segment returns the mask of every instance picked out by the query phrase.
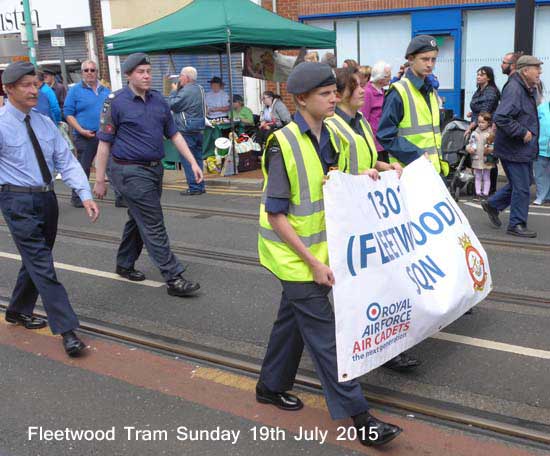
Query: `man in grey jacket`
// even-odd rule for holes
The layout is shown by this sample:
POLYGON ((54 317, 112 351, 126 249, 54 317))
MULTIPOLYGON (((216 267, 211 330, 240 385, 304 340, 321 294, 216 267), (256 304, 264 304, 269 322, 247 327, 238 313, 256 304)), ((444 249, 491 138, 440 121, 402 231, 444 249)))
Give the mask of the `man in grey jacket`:
MULTIPOLYGON (((205 125, 204 89, 197 83, 197 70, 193 67, 183 67, 180 73, 179 82, 172 85, 173 90, 169 97, 168 102, 172 111, 176 125, 186 141, 199 167, 203 169, 203 154, 202 150, 203 138, 203 132, 205 125)), ((204 181, 197 183, 194 176, 191 166, 182 156, 181 162, 184 169, 188 185, 188 189, 180 193, 185 196, 199 195, 205 193, 205 186, 204 181)))

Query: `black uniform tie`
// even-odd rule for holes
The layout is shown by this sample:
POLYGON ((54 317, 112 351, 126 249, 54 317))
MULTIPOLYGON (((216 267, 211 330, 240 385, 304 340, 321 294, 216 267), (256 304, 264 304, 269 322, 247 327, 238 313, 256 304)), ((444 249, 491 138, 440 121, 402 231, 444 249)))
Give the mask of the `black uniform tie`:
POLYGON ((30 117, 28 114, 25 118, 25 122, 28 133, 32 143, 33 147, 39 166, 44 183, 48 186, 52 181, 52 176, 48 167, 42 150, 38 140, 31 126, 30 121, 30 117))

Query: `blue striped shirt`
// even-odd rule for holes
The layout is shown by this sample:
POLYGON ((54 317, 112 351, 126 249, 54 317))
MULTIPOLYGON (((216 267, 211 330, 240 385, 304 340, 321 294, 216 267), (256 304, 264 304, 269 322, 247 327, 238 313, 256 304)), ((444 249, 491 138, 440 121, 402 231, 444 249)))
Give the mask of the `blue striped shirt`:
MULTIPOLYGON (((44 185, 36 155, 24 121, 26 114, 16 108, 8 101, 4 107, 0 108, 0 185, 8 184, 26 187, 44 185)), ((31 126, 39 142, 49 169, 54 176, 54 169, 61 173, 63 180, 67 185, 75 190, 82 201, 92 199, 90 187, 86 176, 80 164, 69 149, 67 143, 51 120, 33 109, 29 112, 31 126)))

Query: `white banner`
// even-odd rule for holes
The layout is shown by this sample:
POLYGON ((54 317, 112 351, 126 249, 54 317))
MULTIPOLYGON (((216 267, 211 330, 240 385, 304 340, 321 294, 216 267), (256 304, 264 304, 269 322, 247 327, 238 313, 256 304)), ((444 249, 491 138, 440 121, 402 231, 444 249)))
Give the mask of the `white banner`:
MULTIPOLYGON (((91 27, 91 21, 89 0, 31 0, 31 17, 33 23, 39 31, 56 29, 58 23, 63 29, 85 27, 91 27)), ((20 0, 0 0, 0 34, 7 34, 20 33, 23 27, 24 17, 23 7, 20 0)))
POLYGON ((380 181, 374 181, 367 176, 354 176, 332 171, 324 187, 327 233, 330 265, 335 275, 334 297, 339 381, 347 381, 364 374, 444 328, 486 297, 493 287, 487 255, 465 216, 448 192, 443 182, 429 161, 422 157, 406 167, 400 180, 395 172, 382 172, 380 181))

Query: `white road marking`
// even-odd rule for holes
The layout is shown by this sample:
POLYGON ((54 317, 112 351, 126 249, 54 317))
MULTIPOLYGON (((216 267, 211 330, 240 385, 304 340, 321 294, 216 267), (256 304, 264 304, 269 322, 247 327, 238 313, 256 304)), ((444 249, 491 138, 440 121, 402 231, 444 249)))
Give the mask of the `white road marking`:
MULTIPOLYGON (((548 351, 498 342, 484 339, 475 338, 444 332, 440 332, 431 337, 435 339, 482 348, 511 353, 543 359, 550 359, 550 351, 548 351)), ((135 284, 158 288, 165 285, 165 283, 148 280, 140 282, 131 282, 113 273, 71 265, 63 263, 54 262, 55 268, 110 279, 135 284)), ((0 252, 0 257, 3 258, 21 261, 20 255, 4 252, 0 252)))
POLYGON ((445 341, 499 351, 517 354, 520 355, 550 360, 550 351, 548 351, 504 343, 488 340, 476 338, 443 332, 440 332, 431 337, 434 339, 445 340, 445 341))
MULTIPOLYGON (((82 267, 58 262, 53 262, 56 269, 66 270, 83 274, 115 280, 133 284, 142 285, 157 288, 164 286, 166 283, 149 280, 138 282, 133 282, 119 276, 118 274, 99 270, 82 267)), ((14 260, 21 261, 20 255, 4 252, 0 252, 0 257, 14 260)))
MULTIPOLYGON (((550 217, 550 213, 548 213, 534 212, 530 210, 529 212, 529 216, 535 215, 536 216, 543 216, 550 217)), ((470 202, 462 202, 462 204, 472 207, 474 207, 482 210, 481 205, 479 204, 474 203, 470 202)), ((531 205, 530 208, 544 209, 541 207, 531 205)), ((505 210, 504 213, 508 213, 511 211, 509 210, 505 210)))

